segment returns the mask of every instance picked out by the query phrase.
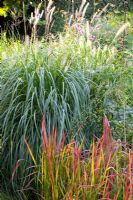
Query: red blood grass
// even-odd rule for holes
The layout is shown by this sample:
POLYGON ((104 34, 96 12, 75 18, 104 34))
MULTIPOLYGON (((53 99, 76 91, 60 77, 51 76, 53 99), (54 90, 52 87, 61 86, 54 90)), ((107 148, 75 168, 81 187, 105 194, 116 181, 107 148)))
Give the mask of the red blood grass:
POLYGON ((20 160, 18 160, 15 165, 14 170, 13 168, 12 179, 13 180, 15 174, 17 169, 18 169, 18 168, 20 164, 20 160))
POLYGON ((43 143, 43 148, 46 148, 46 151, 48 147, 47 138, 46 127, 45 118, 43 114, 42 123, 42 129, 43 143))
MULTIPOLYGON (((126 173, 121 173, 122 167, 119 171, 119 164, 116 163, 117 156, 120 157, 122 152, 118 151, 118 155, 116 149, 114 152, 115 147, 112 138, 109 122, 106 116, 104 117, 103 124, 103 136, 95 143, 93 138, 92 144, 88 151, 88 155, 83 157, 82 158, 83 150, 84 138, 80 146, 74 139, 65 146, 66 135, 63 131, 62 138, 61 136, 59 143, 57 143, 57 133, 55 128, 53 128, 51 134, 47 136, 45 119, 43 114, 42 123, 42 131, 43 145, 41 161, 42 165, 42 180, 41 184, 45 184, 45 179, 47 179, 50 189, 51 194, 53 199, 55 199, 56 192, 60 192, 60 188, 58 188, 58 183, 66 185, 67 189, 66 190, 61 188, 61 194, 70 199, 78 199, 80 191, 75 191, 75 187, 79 188, 83 193, 83 197, 85 200, 89 191, 90 198, 96 195, 96 198, 100 197, 100 198, 109 200, 117 200, 122 191, 123 200, 131 200, 132 196, 133 182, 133 178, 132 174, 133 168, 133 151, 125 151, 126 159, 129 153, 129 160, 128 164, 126 168, 126 173), (61 175, 62 183, 60 183, 60 177, 61 175), (73 197, 73 191, 76 194, 73 197), (116 191, 117 187, 119 189, 116 191)), ((15 166, 12 175, 12 179, 19 165, 19 160, 15 166)), ((29 150, 28 143, 25 141, 29 150)), ((34 158, 31 151, 30 155, 34 158)), ((124 162, 124 168, 126 163, 124 162)))
POLYGON ((80 131, 84 126, 82 125, 80 125, 77 131, 78 134, 80 131))
POLYGON ((112 145, 112 136, 109 122, 107 117, 105 116, 103 120, 103 148, 106 148, 108 144, 108 146, 109 151, 112 145))
POLYGON ((53 149, 56 153, 56 129, 54 127, 52 131, 53 144, 53 149))
POLYGON ((64 145, 64 143, 66 138, 66 134, 67 133, 63 132, 62 137, 58 145, 58 152, 60 153, 64 145))
POLYGON ((75 142, 75 147, 73 147, 73 150, 72 148, 74 155, 74 169, 76 172, 77 166, 78 168, 78 163, 80 159, 81 154, 81 150, 75 142))
POLYGON ((131 200, 133 196, 133 151, 132 151, 130 152, 129 153, 129 159, 128 172, 126 178, 125 191, 125 195, 124 200, 131 200))

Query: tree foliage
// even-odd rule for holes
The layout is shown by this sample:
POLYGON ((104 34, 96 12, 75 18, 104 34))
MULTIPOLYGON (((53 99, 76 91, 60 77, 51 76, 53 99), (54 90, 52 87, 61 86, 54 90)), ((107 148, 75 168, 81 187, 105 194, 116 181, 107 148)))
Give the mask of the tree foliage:
MULTIPOLYGON (((8 25, 8 29, 11 29, 13 33, 16 28, 20 35, 24 35, 24 26, 27 26, 27 29, 29 29, 30 25, 29 21, 32 14, 38 6, 40 2, 42 2, 40 12, 44 11, 43 15, 41 19, 38 24, 39 29, 38 34, 43 36, 45 28, 44 27, 46 23, 46 9, 50 0, 36 0, 31 1, 25 0, 4 0, 0 5, 0 16, 2 16, 3 26, 2 24, 2 29, 4 29, 6 22, 8 25)), ((80 0, 52 0, 53 4, 52 5, 56 7, 52 16, 53 20, 52 27, 52 32, 55 33, 59 31, 63 31, 64 25, 68 20, 70 16, 76 12, 76 9, 80 7, 82 1, 80 0)), ((132 2, 129 0, 90 0, 86 0, 86 2, 89 2, 89 6, 86 13, 87 19, 91 16, 97 11, 103 9, 109 2, 112 6, 110 8, 114 13, 114 10, 118 10, 119 13, 124 15, 128 10, 132 10, 132 2)), ((32 28, 30 28, 30 33, 32 32, 32 28)))

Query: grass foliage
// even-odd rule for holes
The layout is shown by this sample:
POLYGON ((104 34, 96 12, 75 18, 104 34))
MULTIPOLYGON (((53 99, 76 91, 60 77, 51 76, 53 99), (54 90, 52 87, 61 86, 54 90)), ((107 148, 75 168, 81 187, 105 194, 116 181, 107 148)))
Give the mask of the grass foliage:
POLYGON ((130 165, 132 158, 127 158, 132 156, 125 148, 124 157, 122 152, 111 150, 112 154, 103 155, 104 147, 100 145, 101 151, 98 150, 94 143, 91 144, 92 135, 100 137, 102 130, 101 122, 105 113, 108 117, 113 131, 113 138, 123 140, 131 144, 133 140, 133 91, 132 93, 133 83, 132 79, 133 75, 132 36, 132 27, 129 23, 122 25, 120 21, 110 16, 109 20, 105 17, 96 18, 90 22, 74 23, 63 33, 53 38, 49 42, 43 41, 35 41, 32 43, 29 41, 22 42, 15 39, 6 39, 6 34, 1 35, 0 44, 0 134, 2 134, 2 146, 1 167, 6 187, 12 187, 15 191, 21 188, 19 195, 19 199, 25 199, 27 194, 23 190, 26 185, 26 191, 32 182, 39 193, 41 190, 41 198, 45 198, 44 190, 46 189, 46 195, 52 195, 52 199, 65 198, 70 199, 74 197, 78 199, 95 198, 106 198, 121 199, 121 195, 126 199, 125 195, 124 185, 127 178, 122 172, 122 168, 130 165), (61 159, 57 149, 48 147, 48 152, 46 152, 46 143, 43 152, 41 147, 43 138, 40 128, 40 123, 43 115, 45 115, 46 125, 46 131, 50 146, 54 145, 51 133, 55 134, 53 127, 56 129, 56 147, 59 147, 65 132, 66 137, 65 143, 69 145, 62 147, 64 153, 61 153, 61 159), (78 164, 77 170, 73 171, 74 161, 74 155, 72 152, 78 151, 78 157, 85 147, 90 147, 90 158, 85 164, 77 157, 78 164), (13 175, 15 179, 12 184, 8 181, 11 177, 15 165, 19 159, 22 161, 20 166, 16 168, 19 176, 16 176, 16 169, 13 175), (102 167, 97 169, 98 175, 94 170, 94 164, 102 167), (33 161, 34 165, 27 169, 27 164, 33 161), (82 142, 85 136, 85 141, 80 147, 76 145, 82 142), (29 152, 25 149, 24 139, 26 138, 25 142, 29 152), (37 174, 31 178, 30 173, 37 174), (109 163, 105 162, 110 155, 109 163), (43 169, 46 163, 47 172, 43 169), (99 163, 95 163, 98 156, 99 163), (112 183, 120 188, 113 187, 112 183), (88 177, 88 172, 93 174, 88 177), (115 174, 120 174, 121 179, 115 174), (112 181, 113 182, 109 182, 110 175, 112 181), (116 191, 117 197, 113 196, 116 191), (53 168, 49 168, 50 164, 53 168), (108 197, 105 196, 109 193, 108 197))
MULTIPOLYGON (((53 129, 51 135, 47 136, 45 125, 46 125, 44 118, 43 117, 42 124, 42 133, 43 139, 38 162, 35 158, 33 152, 28 143, 27 139, 24 139, 27 149, 32 159, 32 164, 27 167, 32 169, 28 177, 23 176, 24 181, 23 188, 19 189, 24 200, 29 191, 40 199, 52 199, 56 200, 61 199, 85 199, 111 199, 120 200, 122 199, 127 200, 132 199, 132 178, 133 152, 126 146, 119 141, 117 142, 113 140, 109 124, 106 116, 103 123, 103 136, 95 143, 93 139, 89 150, 83 151, 83 145, 84 141, 80 144, 73 139, 66 145, 64 145, 65 139, 66 136, 64 134, 57 148, 56 145, 57 134, 56 129, 53 129), (30 181, 26 180, 30 177, 30 181)), ((17 172, 21 166, 21 160, 18 160, 14 169, 12 176, 13 182, 17 177, 17 172)))
MULTIPOLYGON (((60 140, 61 136, 63 130, 69 130, 71 127, 71 122, 73 118, 80 118, 81 109, 88 105, 89 101, 89 87, 86 79, 81 69, 74 71, 72 67, 66 72, 62 69, 58 67, 54 66, 49 66, 48 63, 47 57, 41 57, 42 61, 37 57, 41 55, 38 52, 36 55, 32 53, 32 58, 31 63, 27 58, 27 63, 16 62, 14 66, 10 70, 6 70, 2 73, 1 106, 1 127, 3 134, 3 145, 2 150, 6 151, 6 155, 4 159, 5 164, 10 161, 9 158, 12 154, 15 155, 16 160, 19 154, 24 154, 23 144, 22 146, 24 136, 29 137, 29 142, 33 145, 37 154, 38 152, 40 133, 39 129, 40 125, 41 118, 43 113, 45 113, 47 124, 47 132, 50 133, 51 131, 51 127, 56 126, 58 133, 58 143, 60 140), (11 151, 7 151, 11 148, 11 151)), ((11 165, 14 164, 15 160, 12 161, 11 165)), ((68 136, 68 138, 72 136, 68 136)))

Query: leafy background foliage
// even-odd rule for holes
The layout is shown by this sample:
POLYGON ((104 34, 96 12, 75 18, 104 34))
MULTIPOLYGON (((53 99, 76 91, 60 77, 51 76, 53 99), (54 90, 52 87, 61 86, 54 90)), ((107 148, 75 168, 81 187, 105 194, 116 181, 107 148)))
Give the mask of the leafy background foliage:
MULTIPOLYGON (((3 20, 4 24, 6 23, 8 28, 11 29, 11 23, 13 27, 14 25, 14 19, 17 20, 19 25, 15 25, 20 35, 24 35, 24 26, 22 16, 23 18, 23 13, 25 13, 27 29, 29 29, 29 19, 31 14, 37 6, 41 1, 38 0, 36 1, 32 1, 22 0, 24 1, 18 0, 17 1, 11 0, 4 0, 2 4, 1 2, 0 9, 0 16, 4 16, 3 20), (23 6, 23 2, 24 4, 24 9, 23 6), (7 19, 5 18, 8 17, 7 19)), ((104 8, 109 2, 111 6, 112 5, 109 9, 108 12, 110 11, 118 15, 125 15, 125 12, 129 11, 132 12, 133 8, 133 2, 129 0, 126 1, 122 0, 114 1, 116 0, 94 0, 90 1, 87 2, 89 2, 89 6, 86 13, 86 17, 90 19, 90 17, 99 9, 100 9, 104 8), (127 2, 128 4, 125 3, 127 2)), ((62 0, 64 1, 58 0, 59 1, 54 0, 54 5, 56 8, 56 10, 53 17, 54 23, 52 27, 52 32, 55 33, 61 31, 63 31, 66 20, 66 18, 68 23, 69 19, 69 18, 72 13, 72 1, 70 0, 62 0)), ((44 33, 45 20, 45 16, 43 16, 40 21, 38 25, 38 34, 42 36, 44 33)), ((77 8, 79 8, 81 4, 81 0, 75 0, 74 3, 74 10, 75 12, 77 8)), ((42 8, 40 9, 45 11, 46 6, 47 6, 49 1, 47 0, 46 1, 42 1, 43 2, 41 7, 42 8)), ((2 25, 2 29, 5 28, 5 25, 2 25)), ((31 28, 28 32, 29 35, 31 31, 31 28)))

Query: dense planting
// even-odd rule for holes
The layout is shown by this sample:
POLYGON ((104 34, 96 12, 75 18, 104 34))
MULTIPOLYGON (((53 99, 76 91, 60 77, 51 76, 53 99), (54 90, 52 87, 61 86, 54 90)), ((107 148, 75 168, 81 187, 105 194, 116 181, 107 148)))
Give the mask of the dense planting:
MULTIPOLYGON (((89 150, 83 150, 84 141, 80 144, 76 142, 74 138, 66 145, 64 145, 66 137, 65 132, 63 135, 58 145, 57 144, 57 134, 56 129, 53 128, 52 132, 47 138, 47 134, 45 126, 46 125, 44 116, 42 122, 42 146, 38 155, 39 160, 36 159, 32 150, 26 138, 24 140, 25 144, 30 155, 32 159, 32 163, 29 167, 27 162, 27 166, 26 170, 30 171, 28 175, 24 175, 21 180, 22 188, 17 188, 21 196, 28 196, 31 191, 33 196, 37 196, 41 199, 52 199, 56 200, 61 199, 80 199, 84 200, 88 199, 122 199, 127 200, 132 199, 132 177, 133 157, 133 153, 130 149, 127 144, 122 143, 120 140, 116 141, 113 140, 109 124, 106 115, 103 122, 103 134, 101 138, 95 143, 94 138, 89 150)), ((20 178, 19 169, 23 163, 27 161, 19 159, 16 164, 13 171, 12 176, 12 181, 17 180, 17 176, 19 176, 18 182, 18 186, 20 178)))
MULTIPOLYGON (((0 175, 2 179, 2 187, 4 192, 13 194, 13 198, 25 200, 34 199, 58 200, 62 199, 93 200, 101 199, 132 200, 132 179, 133 157, 132 147, 133 137, 133 86, 132 25, 132 14, 129 14, 129 22, 122 23, 123 18, 110 15, 101 17, 102 13, 98 13, 89 23, 84 20, 80 21, 77 18, 64 32, 45 41, 44 39, 38 41, 35 37, 34 41, 26 40, 24 42, 14 39, 7 39, 5 33, 1 34, 0 45, 0 135, 2 135, 2 145, 0 147, 2 152, 0 161, 1 167, 0 175), (102 123, 103 116, 105 116, 103 126, 102 123), (109 122, 111 126, 110 130, 109 122)), ((4 200, 7 198, 2 195, 4 200)))

